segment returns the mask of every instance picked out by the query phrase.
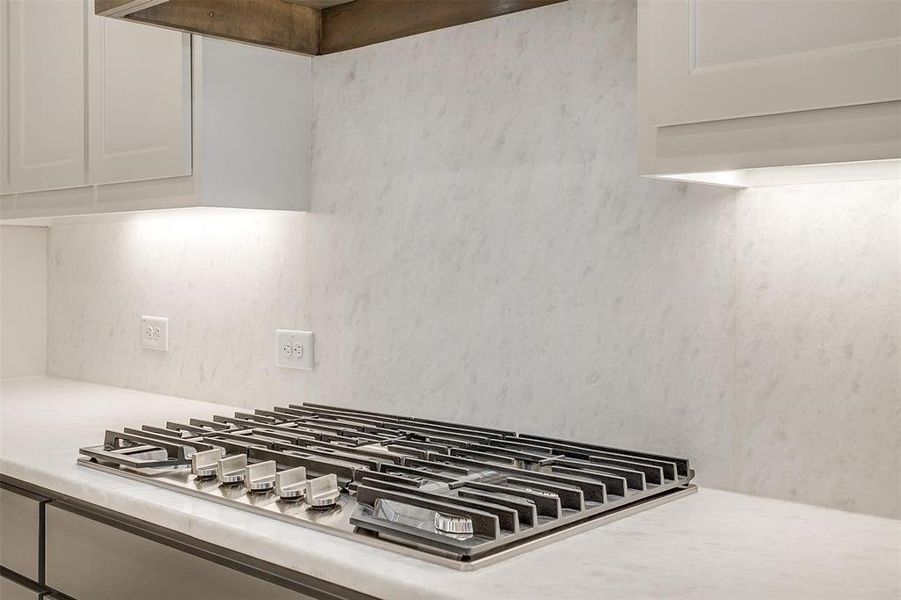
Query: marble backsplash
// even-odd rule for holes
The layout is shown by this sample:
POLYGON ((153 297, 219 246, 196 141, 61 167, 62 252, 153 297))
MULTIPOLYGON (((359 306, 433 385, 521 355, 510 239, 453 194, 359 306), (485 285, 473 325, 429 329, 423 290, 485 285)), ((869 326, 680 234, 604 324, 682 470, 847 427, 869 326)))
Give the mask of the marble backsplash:
POLYGON ((275 367, 275 328, 306 328, 310 325, 308 268, 305 251, 306 213, 224 210, 216 213, 185 211, 172 215, 142 215, 123 222, 102 222, 50 227, 49 241, 48 373, 61 376, 215 402, 264 406, 290 400, 306 400, 310 372, 288 371, 275 367), (140 348, 140 315, 169 317, 169 353, 140 348))
POLYGON ((313 395, 321 400, 580 439, 606 439, 608 444, 703 456, 702 482, 726 485, 733 480, 732 453, 732 369, 735 191, 636 178, 635 5, 587 2, 547 7, 314 60, 314 153, 313 210, 310 216, 311 302, 318 339, 318 363, 313 395))
POLYGON ((735 488, 743 491, 901 518, 901 265, 901 181, 794 186, 750 190, 739 196, 737 220, 735 379, 735 488))
POLYGON ((21 377, 44 374, 47 368, 47 325, 48 275, 47 259, 48 233, 46 228, 11 226, 3 225, 0 229, 0 378, 21 377))
POLYGON ((307 399, 495 426, 687 455, 696 463, 700 484, 901 518, 901 413, 901 305, 901 187, 894 181, 762 189, 747 192, 642 179, 635 176, 635 3, 573 1, 315 59, 314 77, 313 208, 309 214, 229 213, 208 221, 185 216, 53 227, 49 237, 49 371, 53 374, 226 403, 260 407, 307 399), (316 333, 316 371, 285 371, 274 368, 273 329, 310 327, 316 333), (171 351, 166 355, 138 348, 139 315, 156 314, 171 317, 171 351))

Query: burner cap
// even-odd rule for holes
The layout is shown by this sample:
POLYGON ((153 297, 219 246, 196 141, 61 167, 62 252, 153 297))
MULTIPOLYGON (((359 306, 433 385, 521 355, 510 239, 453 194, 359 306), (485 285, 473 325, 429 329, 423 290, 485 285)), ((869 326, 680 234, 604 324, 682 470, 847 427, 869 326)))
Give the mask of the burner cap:
POLYGON ((464 516, 447 515, 440 513, 435 513, 434 524, 436 530, 443 533, 459 535, 472 535, 474 530, 472 519, 464 516))

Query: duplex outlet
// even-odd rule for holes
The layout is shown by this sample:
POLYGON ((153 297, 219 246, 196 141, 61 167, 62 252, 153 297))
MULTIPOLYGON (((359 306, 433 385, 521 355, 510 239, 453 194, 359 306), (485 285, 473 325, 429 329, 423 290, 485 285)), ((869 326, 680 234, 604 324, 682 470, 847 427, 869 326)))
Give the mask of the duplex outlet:
POLYGON ((145 315, 141 317, 141 346, 148 349, 169 352, 169 319, 164 317, 157 317, 145 315))
POLYGON ((308 370, 313 370, 313 333, 308 331, 277 329, 276 334, 277 366, 282 368, 308 370))

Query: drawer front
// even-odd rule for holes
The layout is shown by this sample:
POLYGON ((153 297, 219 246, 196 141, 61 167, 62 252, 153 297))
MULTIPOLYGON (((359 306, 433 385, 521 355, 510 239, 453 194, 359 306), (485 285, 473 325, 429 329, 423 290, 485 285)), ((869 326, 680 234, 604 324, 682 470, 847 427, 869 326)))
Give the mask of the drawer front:
POLYGON ((184 600, 246 600, 250 599, 283 600, 314 600, 309 597, 218 564, 72 512, 51 503, 46 510, 46 586, 78 600, 184 600))
POLYGON ((46 592, 37 587, 27 586, 18 582, 0 575, 0 599, 5 600, 39 600, 45 597, 46 592))
POLYGON ((0 546, 0 565, 34 581, 40 581, 41 529, 41 512, 44 499, 23 491, 14 491, 12 487, 5 486, 0 489, 0 530, 3 536, 3 542, 0 546))

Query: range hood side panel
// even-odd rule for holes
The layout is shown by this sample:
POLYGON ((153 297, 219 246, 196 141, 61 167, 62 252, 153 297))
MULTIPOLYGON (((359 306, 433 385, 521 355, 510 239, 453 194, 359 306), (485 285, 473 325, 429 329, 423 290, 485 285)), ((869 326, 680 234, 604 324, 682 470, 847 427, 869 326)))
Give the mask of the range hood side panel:
POLYGON ((306 211, 310 208, 311 147, 311 58, 209 39, 199 40, 202 44, 204 74, 201 100, 202 174, 201 204, 205 206, 235 208, 255 207, 291 211, 306 211))

